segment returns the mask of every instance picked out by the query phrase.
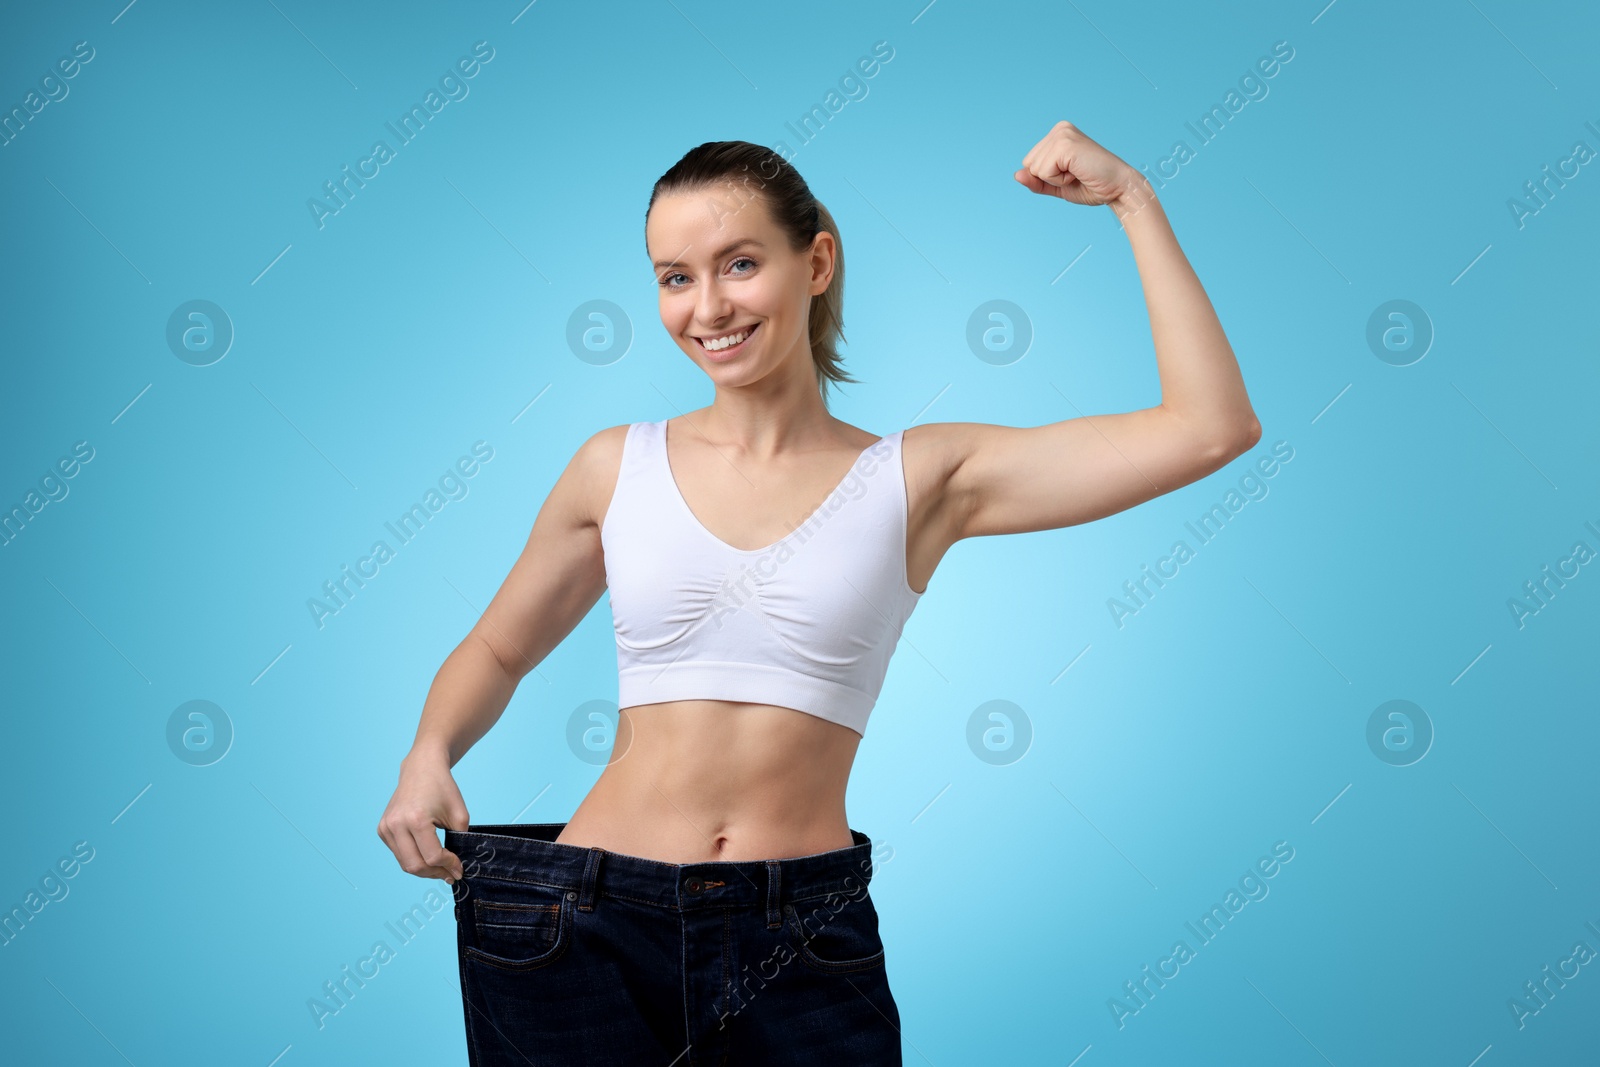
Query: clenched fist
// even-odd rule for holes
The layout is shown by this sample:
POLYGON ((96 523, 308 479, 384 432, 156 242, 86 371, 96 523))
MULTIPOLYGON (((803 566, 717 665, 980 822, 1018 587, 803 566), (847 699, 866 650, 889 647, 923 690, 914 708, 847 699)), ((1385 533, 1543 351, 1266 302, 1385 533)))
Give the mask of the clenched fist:
POLYGON ((1108 204, 1128 194, 1142 195, 1149 184, 1138 171, 1083 133, 1071 123, 1062 120, 1025 155, 1022 168, 1014 172, 1015 179, 1035 193, 1055 196, 1073 203, 1089 206, 1108 204))

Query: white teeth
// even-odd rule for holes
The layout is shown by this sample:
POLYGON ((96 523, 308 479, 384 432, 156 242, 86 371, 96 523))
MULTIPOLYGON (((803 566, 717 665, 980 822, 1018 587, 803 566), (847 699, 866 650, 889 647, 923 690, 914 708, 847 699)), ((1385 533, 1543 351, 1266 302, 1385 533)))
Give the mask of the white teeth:
POLYGON ((741 342, 747 338, 751 330, 747 330, 718 339, 700 339, 702 346, 709 351, 719 351, 741 342))

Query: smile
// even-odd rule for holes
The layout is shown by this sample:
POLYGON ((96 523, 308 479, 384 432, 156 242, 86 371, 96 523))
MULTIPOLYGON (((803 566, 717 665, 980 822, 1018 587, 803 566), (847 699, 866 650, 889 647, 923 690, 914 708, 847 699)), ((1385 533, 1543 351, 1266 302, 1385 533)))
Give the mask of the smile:
POLYGON ((695 337, 695 339, 707 353, 725 354, 741 347, 759 327, 758 323, 739 330, 735 332, 710 338, 695 337))

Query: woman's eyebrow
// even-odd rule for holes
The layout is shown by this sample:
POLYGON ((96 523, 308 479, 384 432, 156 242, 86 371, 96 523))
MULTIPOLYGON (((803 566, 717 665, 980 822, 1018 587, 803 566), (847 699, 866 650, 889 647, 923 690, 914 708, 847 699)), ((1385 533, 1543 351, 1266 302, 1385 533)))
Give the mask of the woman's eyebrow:
MULTIPOLYGON (((752 245, 759 248, 765 248, 764 243, 753 238, 744 238, 735 241, 715 252, 712 258, 719 259, 745 245, 752 245)), ((672 267, 680 265, 681 261, 677 260, 656 260, 653 265, 658 268, 672 267)))

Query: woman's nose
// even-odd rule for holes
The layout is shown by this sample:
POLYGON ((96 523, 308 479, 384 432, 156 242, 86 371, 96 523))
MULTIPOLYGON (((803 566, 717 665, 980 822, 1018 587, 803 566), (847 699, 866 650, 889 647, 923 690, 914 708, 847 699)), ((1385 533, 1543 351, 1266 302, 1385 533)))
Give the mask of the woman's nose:
POLYGON ((727 297, 714 282, 708 282, 701 288, 696 310, 699 321, 704 326, 710 327, 726 319, 731 311, 731 304, 727 297))

